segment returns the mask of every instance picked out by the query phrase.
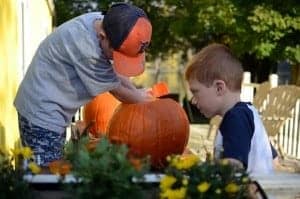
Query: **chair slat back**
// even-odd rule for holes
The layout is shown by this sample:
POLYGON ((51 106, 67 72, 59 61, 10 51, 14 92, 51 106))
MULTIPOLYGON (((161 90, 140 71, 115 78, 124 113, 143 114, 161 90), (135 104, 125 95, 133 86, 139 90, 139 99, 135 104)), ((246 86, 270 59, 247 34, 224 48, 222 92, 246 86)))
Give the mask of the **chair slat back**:
POLYGON ((256 88, 256 92, 253 99, 253 104, 259 112, 262 112, 264 109, 266 105, 266 103, 267 97, 271 88, 271 85, 269 81, 266 81, 262 83, 256 88))
POLYGON ((269 136, 274 136, 278 134, 280 129, 287 119, 292 117, 292 112, 296 105, 298 99, 300 99, 300 88, 296 86, 290 85, 283 85, 271 89, 267 98, 266 105, 265 109, 261 113, 264 124, 269 136))

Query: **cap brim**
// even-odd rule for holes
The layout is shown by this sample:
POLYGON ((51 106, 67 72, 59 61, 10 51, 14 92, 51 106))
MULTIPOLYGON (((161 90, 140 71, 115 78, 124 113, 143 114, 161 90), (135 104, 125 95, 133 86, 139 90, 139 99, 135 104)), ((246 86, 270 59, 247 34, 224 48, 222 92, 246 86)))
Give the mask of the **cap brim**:
POLYGON ((125 55, 117 51, 115 51, 114 50, 113 55, 114 68, 116 72, 122 75, 130 77, 131 76, 135 76, 139 75, 144 72, 145 57, 145 53, 138 54, 138 56, 134 57, 125 56, 125 55))

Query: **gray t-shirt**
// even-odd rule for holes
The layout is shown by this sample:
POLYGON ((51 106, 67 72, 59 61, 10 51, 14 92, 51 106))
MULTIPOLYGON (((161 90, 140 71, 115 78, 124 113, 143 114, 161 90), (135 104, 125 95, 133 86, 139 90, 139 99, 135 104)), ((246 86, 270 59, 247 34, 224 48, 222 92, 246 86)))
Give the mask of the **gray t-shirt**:
POLYGON ((41 43, 34 57, 20 86, 15 99, 14 104, 18 112, 34 124, 41 127, 57 132, 63 132, 80 106, 84 105, 95 96, 103 92, 116 88, 120 83, 109 60, 105 56, 99 45, 99 41, 94 28, 94 20, 103 18, 102 13, 95 12, 82 15, 71 20, 61 25, 41 43))

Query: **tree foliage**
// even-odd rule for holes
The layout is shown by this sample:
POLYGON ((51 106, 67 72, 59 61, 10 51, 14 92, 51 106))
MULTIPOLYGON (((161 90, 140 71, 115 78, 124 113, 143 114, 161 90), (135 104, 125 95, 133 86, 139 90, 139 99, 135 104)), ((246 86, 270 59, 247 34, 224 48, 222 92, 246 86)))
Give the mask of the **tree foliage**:
MULTIPOLYGON (((261 1, 255 0, 158 0, 132 0, 131 2, 144 9, 147 13, 153 25, 153 36, 149 51, 152 58, 163 57, 175 52, 183 52, 184 56, 189 48, 195 51, 210 43, 215 42, 223 43, 232 48, 235 54, 242 58, 246 56, 256 60, 269 60, 274 63, 283 60, 287 60, 292 64, 300 64, 300 2, 297 0, 265 0, 261 1)), ((106 10, 112 2, 107 0, 80 0, 75 1, 67 0, 55 0, 56 11, 57 15, 57 23, 59 24, 68 19, 82 13, 97 10, 106 10)))

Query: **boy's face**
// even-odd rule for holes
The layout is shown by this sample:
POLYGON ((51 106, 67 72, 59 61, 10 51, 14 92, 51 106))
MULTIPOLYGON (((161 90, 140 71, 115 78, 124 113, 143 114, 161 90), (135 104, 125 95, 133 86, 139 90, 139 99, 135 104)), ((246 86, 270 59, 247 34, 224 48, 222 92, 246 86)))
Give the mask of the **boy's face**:
POLYGON ((210 118, 218 114, 221 114, 219 113, 220 107, 219 109, 220 103, 220 98, 217 91, 217 85, 213 84, 212 86, 208 87, 198 81, 199 80, 194 79, 190 79, 188 82, 190 90, 193 95, 192 102, 197 108, 205 117, 210 118))

